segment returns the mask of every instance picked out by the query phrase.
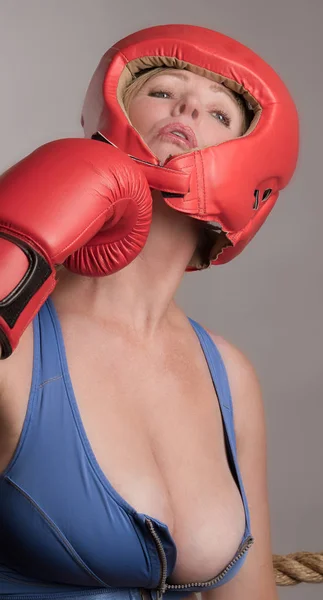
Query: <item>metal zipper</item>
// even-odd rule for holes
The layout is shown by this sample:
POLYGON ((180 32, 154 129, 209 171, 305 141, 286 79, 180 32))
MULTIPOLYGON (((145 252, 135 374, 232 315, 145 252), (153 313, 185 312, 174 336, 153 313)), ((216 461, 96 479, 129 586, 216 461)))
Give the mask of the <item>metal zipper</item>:
POLYGON ((167 565, 166 556, 161 542, 155 530, 151 521, 148 518, 146 521, 153 536, 156 543, 161 562, 162 572, 157 594, 157 599, 160 600, 165 592, 171 590, 182 590, 189 589, 193 587, 199 587, 204 588, 212 586, 222 580, 231 569, 249 549, 254 542, 254 538, 252 536, 248 536, 244 543, 241 544, 234 559, 214 578, 206 582, 195 582, 184 584, 166 584, 167 572, 167 565))
POLYGON ((156 600, 160 600, 165 592, 167 587, 166 581, 167 575, 167 561, 165 552, 162 544, 158 536, 150 519, 146 519, 146 522, 154 540, 155 541, 158 553, 161 563, 161 577, 158 588, 157 592, 157 596, 156 600))
POLYGON ((254 542, 253 536, 248 536, 245 542, 241 546, 241 548, 238 553, 235 557, 219 575, 212 579, 206 582, 197 582, 186 584, 166 584, 166 590, 176 589, 180 589, 182 590, 186 588, 197 587, 203 587, 203 588, 212 586, 222 580, 235 564, 247 551, 251 547, 254 542))

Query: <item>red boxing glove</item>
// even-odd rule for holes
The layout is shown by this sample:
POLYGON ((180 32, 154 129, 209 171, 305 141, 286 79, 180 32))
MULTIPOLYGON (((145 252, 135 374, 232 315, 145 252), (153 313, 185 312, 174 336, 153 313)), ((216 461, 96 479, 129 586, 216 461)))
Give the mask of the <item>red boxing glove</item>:
POLYGON ((0 178, 0 343, 2 347, 2 358, 7 358, 16 347, 22 334, 56 285, 55 266, 63 263, 74 272, 90 276, 103 276, 116 272, 131 262, 139 253, 146 242, 151 221, 152 203, 150 189, 141 169, 124 153, 115 148, 97 141, 84 139, 64 139, 45 144, 4 173, 0 178))

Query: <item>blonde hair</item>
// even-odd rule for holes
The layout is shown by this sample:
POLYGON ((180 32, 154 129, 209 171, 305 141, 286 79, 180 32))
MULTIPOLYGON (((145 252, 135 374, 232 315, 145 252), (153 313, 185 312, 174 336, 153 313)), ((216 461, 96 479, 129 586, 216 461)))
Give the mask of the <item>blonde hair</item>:
POLYGON ((125 110, 128 115, 129 111, 129 107, 132 99, 149 79, 160 72, 165 71, 166 67, 158 67, 150 69, 146 71, 142 71, 136 78, 132 80, 130 84, 125 88, 123 98, 123 102, 125 110))

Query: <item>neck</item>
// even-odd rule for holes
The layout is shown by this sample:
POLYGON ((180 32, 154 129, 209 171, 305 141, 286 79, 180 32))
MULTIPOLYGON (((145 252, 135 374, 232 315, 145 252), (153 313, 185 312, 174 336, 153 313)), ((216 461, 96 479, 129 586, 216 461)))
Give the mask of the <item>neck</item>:
POLYGON ((168 207, 159 192, 153 191, 153 216, 149 235, 144 248, 132 263, 113 275, 101 278, 91 278, 73 274, 63 268, 58 275, 58 283, 53 295, 54 302, 62 310, 72 308, 73 312, 84 312, 93 318, 97 317, 107 322, 113 321, 131 330, 139 336, 148 337, 154 334, 159 327, 178 310, 174 301, 174 297, 197 244, 198 232, 198 222, 168 207))

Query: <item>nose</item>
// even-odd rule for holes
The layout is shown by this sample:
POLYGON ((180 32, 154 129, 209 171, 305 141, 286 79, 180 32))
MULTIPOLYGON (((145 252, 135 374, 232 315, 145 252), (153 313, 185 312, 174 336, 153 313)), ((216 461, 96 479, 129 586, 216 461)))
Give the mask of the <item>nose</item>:
POLYGON ((201 114, 201 109, 200 104, 197 98, 192 94, 187 94, 178 100, 173 107, 173 116, 186 116, 191 117, 194 121, 198 120, 201 114))

